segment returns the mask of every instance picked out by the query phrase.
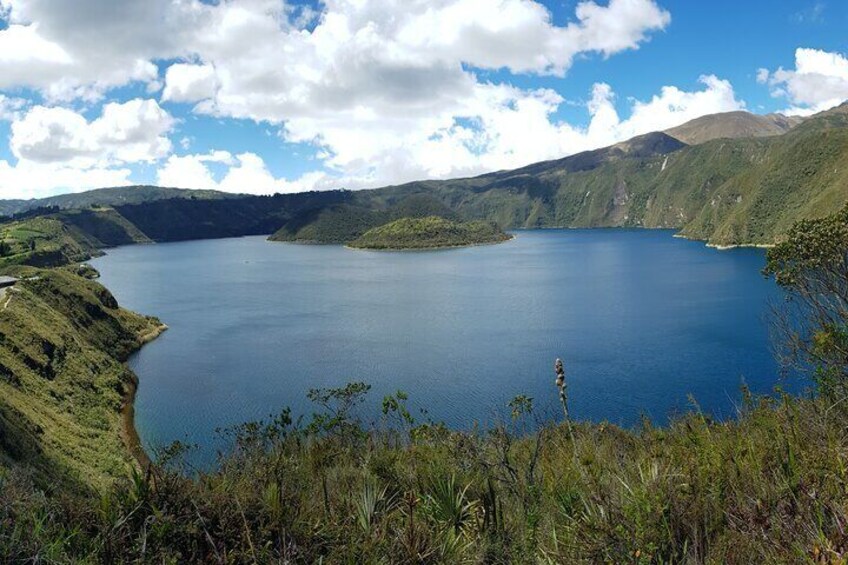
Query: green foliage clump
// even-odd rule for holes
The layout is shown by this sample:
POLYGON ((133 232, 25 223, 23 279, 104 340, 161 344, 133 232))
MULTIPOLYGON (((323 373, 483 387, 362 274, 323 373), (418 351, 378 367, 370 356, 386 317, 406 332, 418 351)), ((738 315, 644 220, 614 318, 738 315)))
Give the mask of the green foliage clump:
POLYGON ((797 368, 813 370, 821 391, 828 396, 840 399, 848 390, 848 205, 840 211, 823 219, 802 221, 793 226, 784 241, 769 251, 765 274, 773 277, 786 292, 786 306, 776 318, 785 361, 797 368))
POLYGON ((422 218, 403 218, 372 229, 348 244, 352 247, 371 249, 425 249, 462 246, 502 242, 511 238, 492 222, 479 221, 459 222, 433 216, 422 218))
POLYGON ((271 236, 271 241, 291 241, 300 243, 327 244, 343 243, 355 239, 375 225, 385 222, 389 217, 386 212, 346 204, 342 204, 302 215, 291 220, 271 236))
POLYGON ((370 195, 356 194, 356 201, 316 208, 295 216, 288 221, 268 239, 275 241, 289 241, 301 243, 330 244, 347 243, 357 239, 371 229, 400 218, 420 218, 432 216, 454 220, 458 216, 439 200, 430 195, 424 194, 405 195, 398 199, 391 199, 384 201, 378 196, 373 199, 370 195))

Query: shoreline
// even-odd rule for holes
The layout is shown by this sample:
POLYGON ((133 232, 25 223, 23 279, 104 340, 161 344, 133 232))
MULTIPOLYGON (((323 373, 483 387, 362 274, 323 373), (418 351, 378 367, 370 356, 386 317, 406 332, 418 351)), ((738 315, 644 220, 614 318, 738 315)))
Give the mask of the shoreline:
POLYGON ((770 249, 778 245, 774 243, 767 244, 755 243, 723 244, 713 243, 708 240, 690 237, 678 232, 671 237, 697 242, 704 242, 706 247, 720 251, 742 248, 751 248, 770 249))
MULTIPOLYGON (((121 436, 125 447, 137 464, 145 471, 151 466, 152 462, 144 448, 135 425, 135 409, 134 405, 139 383, 138 376, 127 367, 131 378, 126 390, 121 407, 121 436)), ((167 325, 161 323, 145 333, 138 335, 139 345, 134 352, 139 350, 145 345, 153 341, 168 329, 167 325)))
POLYGON ((707 243, 706 247, 714 249, 721 251, 734 249, 749 248, 770 249, 776 246, 773 244, 721 244, 707 243))
POLYGON ((355 247, 347 244, 343 244, 343 248, 355 251, 386 252, 404 252, 433 251, 466 248, 497 245, 507 243, 517 238, 516 234, 506 234, 510 237, 497 241, 467 244, 426 247, 405 248, 401 247, 395 248, 383 248, 355 247))

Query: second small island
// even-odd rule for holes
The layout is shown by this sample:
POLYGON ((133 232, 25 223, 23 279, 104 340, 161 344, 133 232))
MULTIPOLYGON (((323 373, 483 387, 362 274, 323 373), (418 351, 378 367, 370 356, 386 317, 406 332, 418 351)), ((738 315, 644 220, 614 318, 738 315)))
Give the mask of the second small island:
POLYGON ((446 248, 498 243, 506 241, 513 238, 493 222, 481 221, 459 221, 447 219, 437 216, 429 216, 420 218, 402 218, 371 229, 356 239, 348 243, 350 247, 362 249, 387 250, 413 250, 446 248))

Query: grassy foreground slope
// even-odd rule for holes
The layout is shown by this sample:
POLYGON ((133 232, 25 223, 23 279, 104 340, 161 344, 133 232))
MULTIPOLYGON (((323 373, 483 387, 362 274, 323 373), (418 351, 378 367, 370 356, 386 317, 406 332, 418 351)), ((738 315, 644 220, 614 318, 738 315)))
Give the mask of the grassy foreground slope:
MULTIPOLYGON (((781 399, 742 402, 739 421, 719 423, 694 413, 665 428, 646 427, 631 432, 611 425, 544 426, 536 436, 521 432, 533 416, 518 408, 515 421, 486 433, 451 432, 440 426, 410 424, 401 434, 363 430, 349 412, 321 412, 316 427, 293 428, 287 416, 236 429, 237 448, 221 460, 219 469, 191 478, 173 461, 116 488, 99 505, 88 499, 45 499, 34 494, 31 486, 18 472, 5 475, 0 491, 0 541, 0 558, 132 562, 461 563, 841 563, 848 550, 845 467, 848 441, 844 432, 845 406, 822 400, 781 399)), ((387 401, 389 419, 403 404, 387 401)))
POLYGON ((403 218, 371 229, 355 240, 349 243, 351 247, 367 249, 425 249, 467 246, 502 242, 511 238, 494 223, 482 221, 461 222, 448 220, 437 216, 429 216, 422 218, 403 218))
POLYGON ((21 466, 32 470, 38 484, 75 489, 108 486, 118 477, 126 476, 131 467, 129 450, 124 446, 121 409, 135 378, 121 361, 162 329, 158 320, 143 317, 120 308, 112 295, 101 285, 76 274, 72 268, 39 269, 19 267, 5 271, 21 278, 20 283, 0 293, 0 466, 21 466))

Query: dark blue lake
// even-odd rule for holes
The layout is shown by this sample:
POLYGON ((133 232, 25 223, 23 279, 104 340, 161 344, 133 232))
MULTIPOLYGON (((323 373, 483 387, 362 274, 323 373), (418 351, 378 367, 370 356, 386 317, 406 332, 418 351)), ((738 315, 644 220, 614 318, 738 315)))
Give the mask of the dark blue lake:
POLYGON ((659 423, 690 407, 688 394, 705 410, 721 417, 734 416, 742 382, 757 392, 769 392, 779 381, 767 330, 768 299, 776 295, 775 285, 761 276, 765 252, 756 249, 712 250, 699 243, 671 237, 672 231, 618 230, 546 230, 518 232, 515 240, 501 245, 428 252, 366 252, 335 246, 306 246, 268 242, 259 237, 124 247, 92 262, 123 306, 161 318, 171 329, 132 358, 130 364, 140 379, 136 410, 138 431, 147 446, 165 445, 175 439, 199 444, 208 456, 215 448, 214 429, 264 417, 289 405, 296 414, 312 410, 305 396, 309 388, 341 386, 357 379, 373 385, 368 413, 377 419, 380 398, 399 389, 408 392, 412 407, 425 407, 432 418, 462 429, 506 413, 505 403, 519 393, 534 397, 538 412, 559 416, 552 366, 556 356, 565 359, 573 417, 632 425, 644 414, 659 423))

